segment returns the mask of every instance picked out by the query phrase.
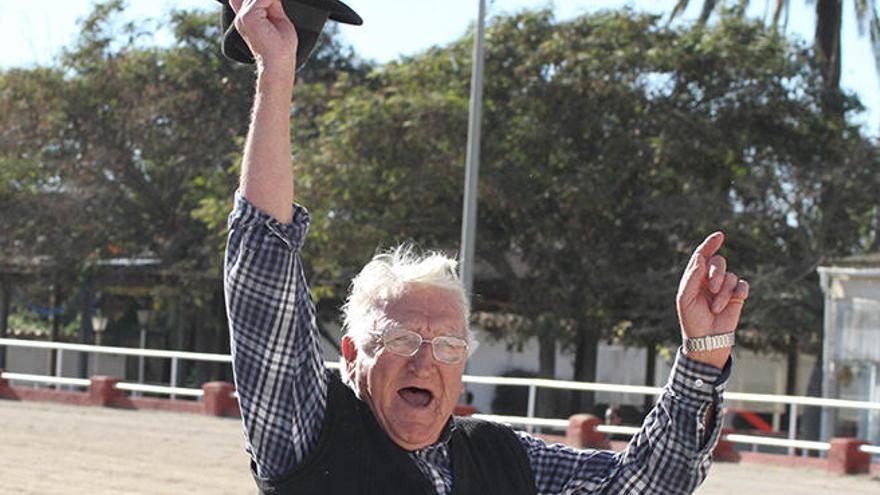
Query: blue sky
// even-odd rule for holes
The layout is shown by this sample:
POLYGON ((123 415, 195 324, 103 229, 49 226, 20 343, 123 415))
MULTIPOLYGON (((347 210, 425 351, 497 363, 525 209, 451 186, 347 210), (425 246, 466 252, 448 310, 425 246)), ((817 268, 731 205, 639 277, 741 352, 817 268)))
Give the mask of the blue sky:
MULTIPOLYGON (((463 34, 476 17, 478 0, 351 0, 347 2, 366 20, 363 27, 343 27, 343 34, 361 55, 382 62, 404 55, 415 53, 433 45, 442 44, 463 34)), ((88 14, 95 0, 0 0, 0 68, 51 63, 61 48, 75 38, 77 31, 76 20, 88 14)), ((845 1, 846 9, 844 23, 843 86, 858 94, 869 111, 858 120, 865 126, 866 134, 877 137, 880 126, 880 86, 867 39, 858 35, 851 1, 845 1)), ((670 11, 676 0, 555 0, 488 0, 490 15, 553 4, 558 18, 567 18, 584 12, 628 6, 638 10, 660 13, 670 11)), ((219 11, 219 4, 213 0, 128 0, 127 17, 133 20, 161 16, 173 8, 201 8, 219 11)), ((812 7, 807 0, 794 0, 787 33, 810 40, 813 32, 812 7)), ((752 0, 753 15, 764 16, 771 0, 752 0)), ((700 0, 692 0, 691 16, 696 13, 700 0)))

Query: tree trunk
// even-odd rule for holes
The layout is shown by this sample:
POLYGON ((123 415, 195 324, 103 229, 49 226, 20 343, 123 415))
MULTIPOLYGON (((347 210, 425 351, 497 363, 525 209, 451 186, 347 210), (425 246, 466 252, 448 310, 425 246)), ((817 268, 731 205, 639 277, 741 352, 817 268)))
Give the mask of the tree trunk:
MULTIPOLYGON (((792 344, 788 351, 787 358, 786 380, 785 391, 786 395, 797 395, 797 378, 799 355, 797 341, 794 339, 792 344)), ((793 411, 793 406, 789 405, 788 408, 788 417, 790 418, 793 411)))
POLYGON ((796 341, 789 349, 787 356, 787 363, 786 378, 785 395, 797 395, 797 376, 799 357, 799 352, 796 341))
MULTIPOLYGON (((645 386, 654 386, 656 378, 656 345, 652 343, 646 347, 646 353, 645 386)), ((645 414, 653 407, 655 397, 650 395, 645 395, 644 398, 643 406, 645 414)))
POLYGON ((875 205, 873 209, 873 240, 870 247, 869 252, 875 252, 880 250, 880 207, 875 205))
POLYGON ((826 89, 835 91, 839 88, 841 68, 841 46, 840 42, 842 21, 842 0, 816 0, 816 28, 814 41, 816 50, 819 57, 825 81, 826 89))
MULTIPOLYGON (((595 382, 596 378, 596 369, 599 339, 599 333, 582 327, 581 326, 575 354, 574 375, 574 381, 595 382)), ((574 392, 572 398, 572 412, 579 412, 594 413, 595 397, 595 393, 591 391, 587 392, 574 392)))
MULTIPOLYGON (((197 312, 199 310, 193 309, 191 316, 193 337, 195 352, 209 352, 209 348, 211 344, 211 340, 208 336, 203 320, 197 312)), ((207 381, 210 373, 209 366, 210 363, 203 361, 197 361, 194 363, 195 369, 195 385, 198 389, 207 381)))
MULTIPOLYGON (((61 298, 59 285, 56 281, 50 288, 50 329, 49 342, 55 342, 58 340, 60 325, 60 320, 61 316, 57 311, 57 307, 61 298)), ((56 370, 56 360, 57 352, 54 348, 49 351, 48 363, 49 375, 55 375, 60 370, 56 370)))
MULTIPOLYGON (((800 423, 801 426, 802 438, 806 440, 818 440, 820 436, 821 420, 821 407, 808 406, 804 408, 801 416, 802 420, 800 423)), ((823 365, 823 360, 821 347, 815 364, 811 372, 809 383, 808 382, 807 396, 818 397, 822 397, 823 365)))
MULTIPOLYGON (((91 299, 92 295, 91 288, 91 283, 87 280, 84 285, 81 297, 80 311, 81 315, 78 336, 79 344, 89 344, 89 331, 91 323, 91 299)), ((77 376, 80 378, 87 378, 88 372, 88 353, 82 352, 79 355, 77 376)))
MULTIPOLYGON (((180 335, 183 345, 179 350, 184 350, 197 352, 197 338, 195 325, 191 313, 184 308, 189 307, 185 299, 179 306, 179 322, 180 335)), ((187 360, 182 360, 178 362, 179 368, 179 377, 180 383, 185 383, 189 386, 194 386, 201 387, 201 383, 192 383, 191 378, 195 379, 195 372, 193 371, 197 365, 195 361, 187 360)))
MULTIPOLYGON (((538 336, 539 352, 539 366, 538 377, 545 378, 551 379, 555 378, 556 364, 556 337, 548 333, 543 333, 538 336)), ((539 417, 556 417, 556 390, 548 389, 538 389, 536 404, 536 415, 539 417)))
MULTIPOLYGON (((10 287, 3 281, 0 285, 0 338, 6 338, 8 329, 8 318, 10 311, 10 287)), ((0 370, 5 369, 6 363, 6 346, 0 346, 0 370)))
MULTIPOLYGON (((212 292, 211 301, 211 315, 218 315, 216 317, 209 319, 213 327, 214 341, 214 348, 213 352, 221 354, 230 354, 229 334, 226 326, 222 325, 220 321, 224 321, 225 310, 224 295, 221 288, 212 292)), ((214 364, 212 372, 212 380, 232 381, 230 364, 218 362, 214 364)))
MULTIPOLYGON (((169 328, 165 331, 166 339, 166 348, 178 351, 186 350, 185 321, 181 316, 180 293, 173 296, 168 304, 169 310, 169 328)), ((182 382, 184 362, 180 360, 177 360, 178 373, 176 386, 180 386, 182 382)), ((167 370, 167 379, 170 383, 172 372, 172 363, 169 358, 167 370)))

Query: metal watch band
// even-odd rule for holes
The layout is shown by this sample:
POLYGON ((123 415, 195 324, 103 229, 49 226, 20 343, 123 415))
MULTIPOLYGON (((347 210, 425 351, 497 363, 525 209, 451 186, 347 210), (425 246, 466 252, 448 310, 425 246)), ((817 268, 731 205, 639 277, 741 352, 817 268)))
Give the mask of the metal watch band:
POLYGON ((686 352, 697 351, 709 351, 724 348, 733 347, 735 343, 735 332, 731 332, 722 334, 693 338, 684 338, 684 348, 686 352))

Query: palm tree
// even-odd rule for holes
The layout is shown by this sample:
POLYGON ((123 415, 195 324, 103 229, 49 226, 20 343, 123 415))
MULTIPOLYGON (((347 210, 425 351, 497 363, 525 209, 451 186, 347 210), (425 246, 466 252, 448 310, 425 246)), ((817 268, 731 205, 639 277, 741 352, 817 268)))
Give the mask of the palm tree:
MULTIPOLYGON (((814 38, 814 45, 821 65, 826 87, 835 91, 839 89, 841 69, 841 44, 843 0, 805 0, 809 4, 815 4, 816 28, 814 38)), ((880 21, 877 14, 877 2, 873 0, 853 0, 861 34, 867 24, 875 59, 875 66, 880 72, 880 21)), ((720 0, 704 0, 699 21, 704 24, 716 10, 725 6, 728 2, 720 0)), ((777 28, 790 7, 790 0, 774 0, 774 11, 772 19, 772 27, 777 28)), ((674 18, 683 13, 690 3, 690 0, 679 0, 671 13, 670 18, 674 18)), ((736 0, 736 10, 742 14, 750 2, 749 0, 736 0)))

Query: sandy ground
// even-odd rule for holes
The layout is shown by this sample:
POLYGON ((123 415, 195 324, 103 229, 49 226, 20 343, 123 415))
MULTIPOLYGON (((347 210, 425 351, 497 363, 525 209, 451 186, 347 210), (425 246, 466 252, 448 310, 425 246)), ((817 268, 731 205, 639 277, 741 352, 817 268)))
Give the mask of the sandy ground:
POLYGON ((249 474, 248 458, 243 449, 243 436, 239 420, 180 413, 136 411, 0 400, 0 494, 196 494, 256 494, 256 488, 249 474))
MULTIPOLYGON (((223 419, 190 414, 66 406, 57 404, 0 400, 0 494, 202 494, 254 494, 256 490, 248 471, 248 459, 243 450, 240 422, 236 419, 223 419)), ((703 486, 696 492, 700 495, 789 494, 805 495, 834 494, 880 494, 880 479, 863 476, 839 477, 822 472, 747 464, 716 464, 703 486)))
POLYGON ((755 494, 816 495, 880 495, 880 478, 863 475, 840 476, 819 470, 796 469, 748 463, 743 464, 723 463, 716 463, 712 468, 706 481, 695 493, 699 495, 751 495, 755 494))

